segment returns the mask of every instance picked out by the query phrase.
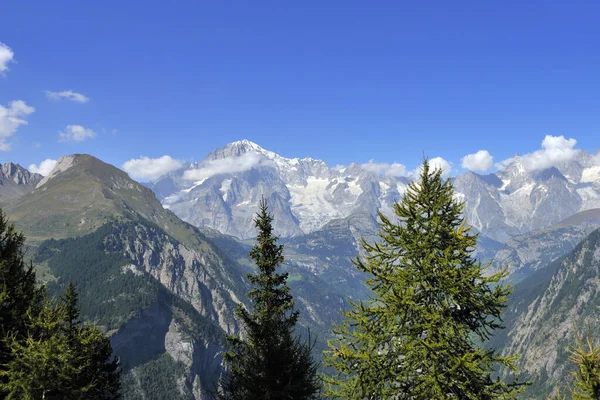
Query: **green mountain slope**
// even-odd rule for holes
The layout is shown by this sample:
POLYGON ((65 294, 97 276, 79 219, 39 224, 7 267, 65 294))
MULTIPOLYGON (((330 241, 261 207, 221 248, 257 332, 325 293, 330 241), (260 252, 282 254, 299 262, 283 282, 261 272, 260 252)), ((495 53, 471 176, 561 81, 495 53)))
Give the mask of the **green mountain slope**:
POLYGON ((220 372, 220 354, 223 349, 225 333, 232 333, 238 330, 234 315, 236 303, 243 299, 248 287, 240 277, 243 273, 239 266, 199 231, 162 207, 151 191, 131 179, 122 171, 86 154, 62 157, 53 172, 39 183, 37 187, 6 208, 6 212, 29 239, 30 256, 43 274, 51 293, 60 293, 70 279, 79 287, 82 314, 87 320, 100 326, 109 334, 116 354, 121 357, 125 373, 126 398, 202 398, 207 396, 220 372), (163 391, 143 384, 157 365, 167 368, 173 379, 164 379, 163 391))
MULTIPOLYGON (((123 362, 125 395, 126 399, 147 398, 205 398, 214 387, 214 383, 221 370, 220 363, 225 334, 239 331, 234 312, 237 302, 245 302, 248 286, 244 275, 254 267, 248 258, 249 245, 213 231, 201 231, 184 222, 162 206, 149 189, 130 179, 123 171, 85 154, 62 157, 54 171, 40 182, 35 190, 22 196, 18 202, 7 207, 6 212, 29 239, 30 256, 38 267, 39 278, 48 284, 51 293, 60 293, 70 279, 79 287, 82 312, 85 319, 103 328, 111 338, 114 350, 123 362), (157 370, 161 370, 160 379, 156 379, 157 370)), ((348 293, 355 297, 358 290, 347 290, 343 283, 333 279, 328 270, 340 272, 340 262, 352 274, 355 270, 349 261, 356 246, 343 238, 329 247, 331 254, 338 254, 332 260, 326 252, 321 254, 310 245, 298 253, 291 244, 286 243, 288 261, 283 267, 290 275, 290 285, 301 315, 298 334, 305 334, 308 327, 318 340, 316 351, 319 358, 329 336, 332 321, 338 320, 348 293), (311 252, 319 253, 316 258, 309 256, 311 252)), ((352 230, 352 223, 343 223, 344 235, 352 230)), ((338 228, 321 233, 321 241, 338 228)), ((356 288, 363 284, 356 280, 356 288)))

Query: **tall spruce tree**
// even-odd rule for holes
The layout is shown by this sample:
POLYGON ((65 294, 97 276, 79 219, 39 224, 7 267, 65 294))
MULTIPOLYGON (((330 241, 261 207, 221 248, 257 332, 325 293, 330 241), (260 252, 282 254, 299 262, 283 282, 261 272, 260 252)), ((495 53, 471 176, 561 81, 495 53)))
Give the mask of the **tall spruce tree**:
POLYGON ((218 397, 222 399, 242 400, 315 399, 320 389, 320 379, 317 374, 318 365, 310 355, 314 343, 303 341, 294 335, 294 328, 298 320, 299 314, 294 308, 294 302, 287 281, 288 273, 277 273, 277 267, 284 261, 283 246, 277 244, 277 237, 273 235, 272 221, 273 217, 269 214, 265 199, 260 202, 260 209, 254 221, 258 230, 257 243, 251 250, 250 255, 258 268, 258 274, 248 274, 249 282, 255 287, 247 294, 252 304, 252 310, 248 311, 240 304, 235 315, 241 320, 246 337, 232 336, 228 338, 230 349, 224 357, 228 370, 223 379, 218 397))
POLYGON ((366 255, 364 259, 356 258, 355 264, 359 270, 367 273, 367 283, 373 294, 370 300, 351 304, 349 311, 343 313, 345 320, 334 326, 335 339, 330 341, 325 364, 338 370, 334 376, 326 378, 328 395, 334 398, 355 399, 512 399, 522 389, 518 383, 508 384, 492 377, 493 369, 497 364, 513 368, 516 356, 502 357, 494 351, 481 348, 477 343, 488 338, 492 331, 501 327, 501 315, 511 288, 498 283, 506 275, 506 271, 485 277, 484 268, 473 256, 478 234, 472 234, 461 216, 463 205, 453 200, 453 188, 450 181, 442 179, 442 170, 431 171, 429 164, 425 159, 418 180, 410 184, 401 202, 394 204, 395 222, 379 213, 381 242, 373 244, 361 241, 366 255))

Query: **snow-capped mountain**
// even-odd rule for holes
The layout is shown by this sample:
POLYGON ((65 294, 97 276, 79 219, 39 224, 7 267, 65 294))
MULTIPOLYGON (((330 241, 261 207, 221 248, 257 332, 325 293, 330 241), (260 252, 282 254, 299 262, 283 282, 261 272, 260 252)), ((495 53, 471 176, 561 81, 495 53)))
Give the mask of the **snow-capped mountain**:
MULTIPOLYGON (((374 216, 379 211, 391 215, 391 205, 401 198, 409 181, 407 177, 381 175, 354 164, 341 168, 330 167, 323 161, 310 158, 284 158, 249 141, 242 140, 213 151, 202 162, 189 164, 149 184, 163 204, 184 220, 198 226, 207 226, 243 239, 255 236, 252 221, 261 197, 265 197, 275 215, 275 227, 277 234, 287 237, 314 232, 333 220, 346 218, 354 214, 367 212, 374 216)), ((583 210, 600 207, 600 168, 589 153, 581 152, 577 158, 543 170, 529 171, 517 155, 509 164, 495 174, 481 175, 470 172, 453 178, 458 200, 465 200, 465 215, 469 223, 490 238, 503 242, 515 235, 552 225, 569 216, 583 210)))
POLYGON ((592 156, 582 151, 577 158, 543 170, 527 171, 520 156, 514 157, 508 165, 494 174, 483 176, 469 172, 454 179, 454 185, 459 197, 465 201, 465 215, 469 223, 493 239, 504 242, 510 237, 553 225, 566 218, 581 211, 600 207, 600 167, 595 165, 592 156))

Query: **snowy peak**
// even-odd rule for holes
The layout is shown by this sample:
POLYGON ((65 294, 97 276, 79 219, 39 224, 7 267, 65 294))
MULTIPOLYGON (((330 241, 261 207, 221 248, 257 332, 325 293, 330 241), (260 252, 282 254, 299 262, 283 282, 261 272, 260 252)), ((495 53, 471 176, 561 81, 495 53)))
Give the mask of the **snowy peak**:
POLYGON ((221 148, 212 151, 206 158, 206 160, 214 160, 232 157, 239 157, 248 153, 255 153, 260 154, 268 158, 279 157, 274 153, 266 150, 257 144, 246 139, 230 143, 221 148))
MULTIPOLYGON (((160 179, 152 187, 164 205, 186 221, 198 226, 205 226, 242 238, 251 238, 254 234, 251 220, 263 195, 274 208, 277 234, 283 237, 313 232, 324 227, 328 222, 350 217, 359 213, 365 213, 376 216, 378 211, 390 215, 393 203, 401 199, 410 178, 385 175, 357 163, 342 167, 330 167, 324 161, 311 158, 285 158, 248 140, 241 140, 212 151, 202 162, 191 164, 160 179)), ((481 175, 470 172, 455 177, 454 182, 457 199, 465 202, 464 214, 468 222, 488 237, 502 242, 515 235, 551 225, 577 212, 600 206, 600 160, 582 151, 576 157, 545 169, 531 170, 532 164, 525 156, 516 156, 495 174, 481 175)))
POLYGON ((312 158, 285 158, 248 140, 241 140, 212 151, 204 160, 158 180, 152 186, 164 205, 188 222, 198 226, 206 226, 242 238, 250 238, 255 234, 252 221, 260 200, 264 196, 274 208, 277 235, 291 236, 314 231, 322 227, 331 220, 348 217, 357 212, 366 212, 372 215, 383 209, 390 210, 392 204, 400 198, 399 190, 404 186, 404 179, 380 176, 355 164, 343 169, 330 168, 324 161, 312 158), (169 193, 167 189, 178 188, 169 193))

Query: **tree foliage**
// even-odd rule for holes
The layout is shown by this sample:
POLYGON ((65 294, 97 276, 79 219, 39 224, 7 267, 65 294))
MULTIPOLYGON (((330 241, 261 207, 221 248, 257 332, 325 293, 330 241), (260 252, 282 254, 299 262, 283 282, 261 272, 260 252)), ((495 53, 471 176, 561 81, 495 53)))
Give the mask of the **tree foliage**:
MULTIPOLYGON (((0 334, 2 338, 11 337, 21 339, 27 334, 27 314, 37 307, 40 299, 40 291, 36 288, 35 279, 35 273, 32 265, 26 266, 24 260, 24 249, 25 237, 16 231, 14 225, 10 223, 4 213, 0 209, 0 334)), ((10 360, 10 350, 4 340, 0 340, 0 365, 3 365, 10 360)))
MULTIPOLYGON (((569 348, 570 355, 569 359, 576 368, 572 375, 574 379, 573 387, 569 388, 572 400, 600 400, 600 346, 596 345, 593 340, 591 328, 588 325, 588 331, 584 338, 576 329, 575 332, 575 345, 569 348)), ((557 399, 565 398, 558 394, 557 399)))
POLYGON ((330 349, 325 355, 327 365, 336 369, 336 375, 327 378, 328 394, 334 398, 355 399, 513 399, 521 389, 519 383, 509 384, 491 376, 496 365, 514 368, 515 356, 503 357, 492 350, 481 348, 477 343, 486 340, 494 330, 501 328, 501 315, 511 289, 498 282, 506 275, 506 271, 487 276, 483 274, 485 267, 473 257, 477 239, 461 216, 463 205, 453 200, 453 188, 450 181, 442 179, 441 170, 431 171, 428 162, 424 160, 419 179, 410 184, 401 202, 394 204, 395 221, 380 213, 380 243, 361 242, 367 256, 355 260, 356 267, 368 275, 367 283, 372 291, 372 298, 365 302, 351 303, 351 309, 343 314, 346 319, 334 327, 335 340, 330 341, 330 349))
POLYGON ((9 399, 118 399, 120 386, 118 360, 112 358, 112 350, 109 339, 94 327, 80 324, 76 288, 71 284, 60 301, 48 298, 44 287, 36 288, 33 266, 26 266, 23 260, 23 247, 25 239, 22 234, 18 234, 0 210, 0 320, 1 324, 0 351, 0 395, 9 399))
POLYGON ((236 314, 241 321, 246 337, 232 336, 228 338, 230 349, 225 355, 225 362, 229 371, 224 377, 218 397, 224 399, 247 400, 266 399, 314 399, 320 390, 320 382, 317 372, 318 366, 310 355, 314 343, 309 340, 305 342, 294 335, 294 328, 298 320, 299 314, 294 308, 294 303, 287 281, 288 273, 277 273, 277 267, 284 261, 283 246, 277 244, 278 238, 273 235, 272 221, 273 217, 268 213, 267 202, 263 199, 254 222, 258 230, 257 242, 249 254, 258 268, 258 274, 248 274, 248 279, 254 288, 247 294, 253 306, 251 312, 239 305, 236 314))

